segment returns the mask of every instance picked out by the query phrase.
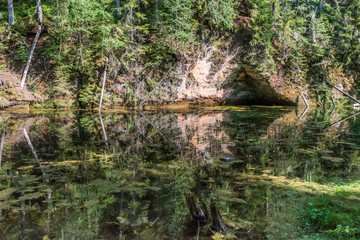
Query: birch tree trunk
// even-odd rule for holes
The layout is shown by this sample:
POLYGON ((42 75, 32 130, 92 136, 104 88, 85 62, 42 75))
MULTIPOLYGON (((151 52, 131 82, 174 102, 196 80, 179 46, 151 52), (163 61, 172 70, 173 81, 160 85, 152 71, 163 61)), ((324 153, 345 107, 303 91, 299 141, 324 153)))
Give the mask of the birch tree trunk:
POLYGON ((3 148, 5 140, 5 134, 3 134, 1 138, 0 147, 0 168, 1 170, 2 162, 2 156, 3 148))
POLYGON ((8 21, 10 25, 13 25, 15 22, 14 15, 13 0, 9 0, 7 1, 8 7, 8 21))
POLYGON ((318 8, 317 6, 316 6, 312 13, 312 19, 311 17, 312 27, 312 32, 313 42, 316 43, 316 25, 315 23, 316 19, 316 15, 318 8))
POLYGON ((277 12, 278 4, 277 0, 275 0, 274 4, 273 5, 273 16, 275 20, 277 17, 277 12))
POLYGON ((351 99, 352 100, 358 103, 359 105, 360 103, 360 101, 353 97, 349 94, 345 92, 333 84, 327 80, 326 81, 329 85, 333 87, 344 95, 351 99))
POLYGON ((31 150, 33 154, 35 159, 38 160, 38 157, 34 148, 31 141, 25 128, 23 129, 23 133, 31 150))
POLYGON ((106 60, 104 72, 103 77, 102 88, 100 100, 99 109, 99 113, 101 113, 101 112, 103 97, 105 89, 106 80, 107 74, 107 64, 108 60, 106 60))
POLYGON ((36 0, 36 7, 37 11, 38 19, 39 24, 42 25, 43 21, 43 13, 41 5, 41 0, 36 0))
MULTIPOLYGON (((26 214, 25 205, 25 201, 21 201, 20 204, 20 219, 21 217, 20 226, 20 240, 25 240, 26 233, 25 232, 25 218, 26 214)), ((21 193, 21 197, 22 196, 25 194, 21 193)))
POLYGON ((105 142, 107 143, 108 140, 107 135, 103 121, 101 114, 99 112, 99 116, 102 129, 104 137, 105 142))
POLYGON ((25 82, 29 69, 29 68, 31 64, 34 52, 38 41, 42 30, 42 25, 40 25, 37 30, 35 38, 32 45, 30 53, 28 59, 27 63, 23 72, 22 79, 21 77, 20 89, 24 89, 23 88, 25 84, 25 82))
POLYGON ((320 0, 319 3, 320 12, 321 10, 322 12, 324 0, 320 0))
POLYGON ((39 26, 34 40, 32 45, 31 49, 26 66, 25 67, 21 80, 20 87, 20 89, 23 89, 29 69, 29 68, 31 64, 34 52, 38 41, 42 31, 43 15, 43 13, 41 5, 41 0, 36 0, 36 6, 38 18, 39 26))

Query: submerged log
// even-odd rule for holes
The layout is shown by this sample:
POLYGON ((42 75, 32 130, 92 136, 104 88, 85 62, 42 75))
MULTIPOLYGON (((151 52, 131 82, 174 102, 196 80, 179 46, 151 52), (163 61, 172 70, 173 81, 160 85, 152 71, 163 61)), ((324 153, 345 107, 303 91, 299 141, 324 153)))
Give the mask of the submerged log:
POLYGON ((186 202, 191 215, 193 220, 199 222, 201 226, 207 225, 208 217, 205 209, 205 212, 201 207, 199 203, 196 199, 194 195, 195 194, 185 194, 186 202))
POLYGON ((211 216, 213 220, 213 222, 211 228, 213 230, 217 232, 219 232, 225 234, 229 231, 228 230, 225 225, 223 221, 218 207, 216 203, 212 200, 211 201, 210 206, 211 216))
POLYGON ((37 160, 39 159, 36 152, 34 147, 33 146, 29 136, 25 128, 23 128, 23 133, 31 150, 33 154, 35 159, 37 160))

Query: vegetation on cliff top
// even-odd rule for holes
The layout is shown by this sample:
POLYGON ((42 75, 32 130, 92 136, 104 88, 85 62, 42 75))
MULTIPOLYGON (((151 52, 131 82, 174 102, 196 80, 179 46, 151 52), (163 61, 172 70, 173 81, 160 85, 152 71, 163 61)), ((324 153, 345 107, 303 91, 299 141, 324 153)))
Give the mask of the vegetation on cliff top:
MULTIPOLYGON (((110 84, 112 91, 105 97, 113 102, 125 105, 133 105, 146 100, 150 94, 158 95, 158 99, 170 101, 174 99, 174 94, 163 86, 176 88, 179 83, 179 69, 186 64, 191 65, 207 47, 229 43, 240 42, 246 53, 241 59, 242 63, 252 65, 262 76, 279 75, 286 83, 316 86, 316 93, 320 94, 325 92, 324 80, 335 75, 351 86, 359 71, 358 67, 360 32, 359 22, 360 17, 360 0, 339 1, 257 0, 134 0, 115 1, 105 0, 96 1, 92 0, 42 0, 41 4, 44 16, 43 31, 35 52, 35 58, 31 68, 32 74, 42 75, 45 83, 33 82, 28 85, 34 92, 41 89, 56 108, 58 99, 76 99, 76 104, 82 108, 93 107, 99 102, 100 80, 106 63, 109 71, 110 84), (244 42, 241 38, 250 39, 244 42), (161 89, 154 93, 155 88, 161 89)), ((14 24, 9 25, 7 1, 1 0, 0 9, 2 17, 0 21, 0 69, 11 68, 21 72, 27 59, 38 24, 35 1, 18 0, 14 2, 14 24)))

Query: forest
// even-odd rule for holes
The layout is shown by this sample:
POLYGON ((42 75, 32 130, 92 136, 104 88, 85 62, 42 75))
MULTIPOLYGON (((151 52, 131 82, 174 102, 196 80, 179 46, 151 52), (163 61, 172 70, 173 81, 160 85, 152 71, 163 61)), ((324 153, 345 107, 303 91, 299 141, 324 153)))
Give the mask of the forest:
POLYGON ((1 0, 0 11, 0 68, 1 74, 0 106, 10 105, 13 101, 26 102, 45 108, 73 107, 78 108, 97 108, 103 94, 105 106, 143 106, 187 101, 194 102, 209 102, 238 104, 295 105, 301 103, 300 95, 304 94, 313 104, 323 105, 338 98, 327 80, 353 95, 358 94, 358 86, 360 31, 360 0, 313 1, 281 0, 196 0, 99 0, 42 0, 24 1, 1 0))

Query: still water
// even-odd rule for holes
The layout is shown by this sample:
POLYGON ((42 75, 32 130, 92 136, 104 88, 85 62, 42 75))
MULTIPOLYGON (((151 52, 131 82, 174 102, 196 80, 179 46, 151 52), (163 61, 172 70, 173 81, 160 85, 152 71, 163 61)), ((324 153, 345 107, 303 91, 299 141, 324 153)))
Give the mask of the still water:
MULTIPOLYGON (((352 112, 323 110, 304 113, 300 109, 277 107, 220 107, 181 111, 104 112, 100 117, 97 113, 84 111, 60 112, 0 113, 0 167, 0 239, 310 239, 315 236, 329 236, 341 226, 359 230, 359 216, 349 206, 360 203, 360 191, 358 186, 360 163, 360 117, 352 112), (211 203, 215 204, 227 229, 227 235, 217 234, 212 229, 211 203), (202 224, 192 218, 186 196, 190 196, 209 218, 202 224), (339 209, 339 215, 339 220, 332 215, 339 209), (345 190, 337 191, 338 186, 346 186, 345 190), (326 211, 331 205, 336 210, 326 211)), ((355 230, 353 237, 359 236, 355 230)))

